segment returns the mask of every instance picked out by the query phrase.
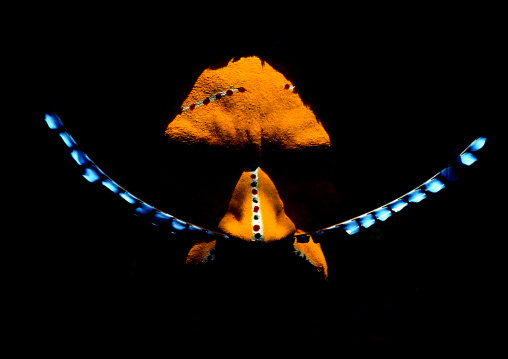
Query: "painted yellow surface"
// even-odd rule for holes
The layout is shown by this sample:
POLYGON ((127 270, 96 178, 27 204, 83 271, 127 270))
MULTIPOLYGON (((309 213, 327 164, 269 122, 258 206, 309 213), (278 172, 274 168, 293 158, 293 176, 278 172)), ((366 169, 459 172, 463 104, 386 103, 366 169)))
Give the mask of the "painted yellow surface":
POLYGON ((230 63, 225 67, 217 69, 207 69, 200 75, 182 107, 187 106, 221 91, 242 87, 247 90, 243 93, 235 92, 232 96, 228 96, 192 110, 185 111, 174 119, 166 128, 166 136, 175 141, 224 147, 239 150, 255 151, 256 155, 261 155, 263 148, 267 146, 279 149, 299 149, 320 146, 330 146, 330 138, 311 110, 303 104, 300 96, 284 89, 285 84, 293 85, 280 73, 256 57, 248 57, 230 63))
MULTIPOLYGON (((320 242, 315 244, 311 236, 308 243, 298 243, 295 241, 294 245, 296 249, 303 253, 322 274, 326 279, 328 276, 328 268, 327 264, 326 259, 322 250, 320 242)), ((303 231, 300 231, 296 234, 303 234, 303 231)))
POLYGON ((187 256, 186 260, 186 264, 191 264, 196 265, 203 261, 208 253, 214 248, 216 244, 216 240, 209 241, 205 241, 201 238, 196 238, 187 256))
MULTIPOLYGON (((273 183, 260 167, 258 174, 259 184, 258 183, 260 201, 259 201, 264 230, 264 242, 271 242, 292 236, 296 230, 295 226, 285 213, 283 203, 273 183)), ((226 214, 219 224, 219 229, 225 233, 234 237, 247 241, 252 241, 252 206, 251 181, 249 172, 244 172, 236 186, 226 214)))
MULTIPOLYGON (((259 176, 259 192, 265 242, 275 241, 295 235, 298 229, 284 211, 284 204, 274 183, 263 170, 263 156, 269 156, 270 151, 298 151, 308 148, 330 147, 330 137, 309 107, 305 105, 299 95, 285 88, 286 84, 293 86, 291 82, 267 63, 256 57, 249 57, 230 62, 224 67, 204 70, 181 107, 186 107, 221 91, 243 87, 246 91, 241 93, 237 92, 193 109, 185 110, 174 118, 167 127, 165 134, 172 141, 194 145, 201 145, 224 148, 246 153, 246 168, 253 162, 260 163, 259 176)), ((227 211, 218 225, 218 229, 240 240, 252 241, 252 205, 251 182, 248 170, 240 175, 231 197, 227 211)), ((326 276, 327 266, 320 244, 316 244, 312 240, 306 244, 295 243, 296 248, 306 255, 317 268, 326 276)), ((187 259, 188 263, 199 262, 214 245, 213 243, 196 242, 191 249, 187 259)))
POLYGON ((250 172, 242 172, 240 179, 236 185, 226 213, 220 222, 218 228, 226 234, 248 241, 252 241, 252 227, 251 223, 252 213, 252 201, 250 172))

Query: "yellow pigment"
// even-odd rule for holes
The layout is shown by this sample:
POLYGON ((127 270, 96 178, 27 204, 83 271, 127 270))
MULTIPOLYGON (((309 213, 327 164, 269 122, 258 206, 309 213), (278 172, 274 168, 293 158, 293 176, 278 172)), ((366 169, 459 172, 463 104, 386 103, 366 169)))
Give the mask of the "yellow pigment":
MULTIPOLYGON (((191 110, 182 111, 168 126, 165 133, 169 139, 176 142, 226 148, 247 153, 249 159, 257 159, 262 163, 263 155, 270 155, 268 149, 299 151, 303 149, 330 146, 330 138, 311 110, 304 104, 299 95, 285 88, 285 84, 294 85, 268 64, 255 57, 249 57, 229 62, 227 66, 217 69, 207 69, 200 75, 182 107, 186 107, 219 92, 242 87, 246 89, 244 93, 236 92, 231 96, 227 96, 191 110)), ((285 213, 283 204, 275 185, 261 167, 259 171, 259 191, 265 242, 276 241, 298 233, 295 225, 285 213)), ((245 171, 240 177, 231 197, 228 209, 218 226, 221 231, 240 239, 248 241, 252 241, 252 199, 249 172, 245 171)), ((306 255, 323 274, 327 275, 326 261, 320 246, 312 241, 305 244, 295 243, 296 248, 306 255)), ((198 241, 192 246, 187 259, 187 263, 198 263, 216 243, 198 241)))

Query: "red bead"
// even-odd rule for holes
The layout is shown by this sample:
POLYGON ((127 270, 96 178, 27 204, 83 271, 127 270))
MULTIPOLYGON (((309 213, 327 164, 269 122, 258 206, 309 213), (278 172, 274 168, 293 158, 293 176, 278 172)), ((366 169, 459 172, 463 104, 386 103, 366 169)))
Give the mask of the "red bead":
POLYGON ((253 209, 253 212, 257 213, 259 210, 259 206, 255 206, 253 209))
POLYGON ((254 175, 253 173, 251 176, 252 179, 255 179, 256 177, 255 173, 254 175))
POLYGON ((287 83, 284 87, 284 89, 288 90, 290 87, 289 83, 288 85, 287 83))
POLYGON ((253 228, 253 230, 257 232, 258 231, 260 230, 260 226, 258 225, 254 225, 253 228))
POLYGON ((215 95, 216 100, 217 99, 219 99, 223 96, 219 93, 215 95))
POLYGON ((253 194, 255 195, 259 193, 258 192, 256 189, 253 189, 252 191, 252 195, 253 194))
POLYGON ((210 99, 209 98, 205 98, 203 101, 203 104, 206 105, 210 103, 210 99))
POLYGON ((292 91, 292 92, 296 94, 298 92, 296 87, 294 87, 292 91))
POLYGON ((247 90, 243 87, 239 87, 238 90, 238 91, 242 93, 246 91, 247 90))
POLYGON ((194 110, 196 105, 195 104, 194 102, 193 104, 192 104, 189 106, 190 110, 194 110))
POLYGON ((228 90, 227 90, 226 94, 229 96, 233 95, 233 91, 230 89, 228 90))

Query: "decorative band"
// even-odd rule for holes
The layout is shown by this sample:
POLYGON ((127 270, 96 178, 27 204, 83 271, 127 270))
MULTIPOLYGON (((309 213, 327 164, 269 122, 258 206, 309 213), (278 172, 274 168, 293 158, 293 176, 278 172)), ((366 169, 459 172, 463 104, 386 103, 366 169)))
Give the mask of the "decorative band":
POLYGON ((252 238, 253 241, 264 241, 264 234, 262 218, 260 198, 259 195, 259 169, 256 165, 255 168, 250 172, 252 192, 252 231, 253 229, 252 238))
POLYGON ((247 90, 243 87, 238 87, 240 88, 235 88, 213 94, 210 96, 202 100, 200 100, 185 107, 181 107, 179 111, 180 114, 185 111, 191 110, 189 111, 191 111, 198 107, 205 105, 207 105, 212 102, 226 96, 231 96, 237 91, 241 93, 245 92, 247 90))

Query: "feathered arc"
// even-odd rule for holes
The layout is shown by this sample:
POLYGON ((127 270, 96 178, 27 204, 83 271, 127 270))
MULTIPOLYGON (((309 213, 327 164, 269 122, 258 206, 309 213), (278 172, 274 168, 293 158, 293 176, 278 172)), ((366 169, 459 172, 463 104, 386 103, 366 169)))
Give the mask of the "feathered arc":
POLYGON ((434 194, 446 187, 446 184, 456 182, 459 178, 458 174, 461 168, 468 167, 478 160, 474 154, 486 144, 486 137, 478 137, 464 150, 460 154, 453 163, 449 165, 425 182, 411 191, 382 206, 361 215, 340 223, 315 231, 295 236, 298 243, 305 243, 309 241, 309 236, 311 236, 314 242, 319 242, 321 237, 327 232, 340 230, 345 231, 349 236, 359 232, 360 227, 369 228, 378 221, 384 221, 389 218, 392 214, 397 213, 410 204, 418 203, 427 197, 427 194, 434 194))
POLYGON ((168 227, 171 233, 176 234, 185 231, 190 231, 202 234, 211 237, 209 239, 228 238, 227 235, 215 232, 184 221, 151 206, 133 195, 120 186, 104 173, 78 146, 72 137, 68 133, 59 117, 55 114, 45 114, 45 120, 49 128, 57 132, 66 145, 70 150, 70 155, 83 170, 82 176, 91 183, 99 183, 103 185, 112 192, 120 197, 134 207, 134 215, 149 219, 150 223, 156 226, 161 226, 168 227))
MULTIPOLYGON (((455 161, 415 189, 392 201, 371 211, 343 222, 315 231, 304 234, 294 235, 296 242, 307 243, 311 236, 314 242, 318 243, 325 233, 333 233, 341 231, 351 235, 358 233, 361 227, 368 228, 380 221, 384 221, 393 214, 399 212, 408 205, 418 203, 426 198, 428 194, 434 194, 445 188, 446 184, 454 182, 458 179, 458 174, 462 168, 468 167, 478 160, 475 153, 483 147, 486 141, 486 137, 478 137, 464 150, 460 154, 455 161)), ((154 225, 167 227, 171 233, 176 234, 188 231, 199 233, 213 239, 229 239, 228 235, 209 230, 176 218, 146 203, 125 190, 99 169, 95 163, 81 150, 65 128, 62 122, 56 114, 45 114, 45 120, 50 129, 56 131, 69 149, 72 157, 83 170, 83 176, 88 182, 101 184, 133 206, 134 210, 134 215, 146 218, 154 225)), ((212 252, 212 256, 207 256, 206 260, 214 258, 212 252)))

